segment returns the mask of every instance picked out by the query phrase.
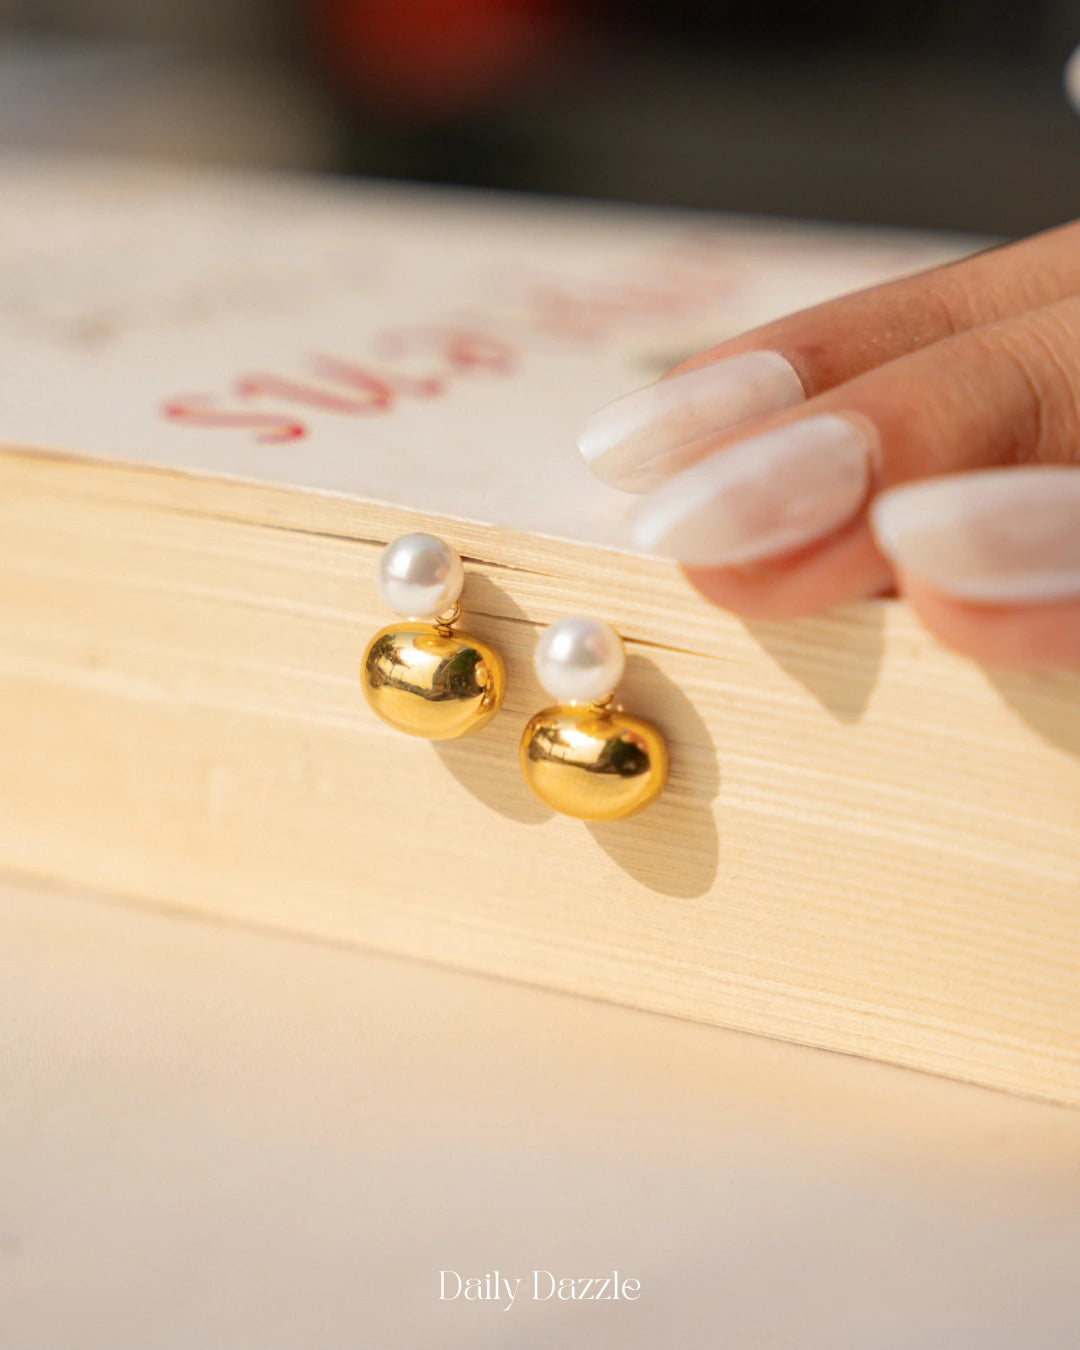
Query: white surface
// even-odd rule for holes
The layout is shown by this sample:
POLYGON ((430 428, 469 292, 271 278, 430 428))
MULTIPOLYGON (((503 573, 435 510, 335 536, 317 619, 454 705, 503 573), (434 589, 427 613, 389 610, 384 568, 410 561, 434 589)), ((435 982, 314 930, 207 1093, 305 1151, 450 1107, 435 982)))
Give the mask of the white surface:
POLYGON ((486 1346, 706 1350, 1074 1349, 1080 1338, 1080 1114, 846 1058, 375 956, 78 897, 12 887, 0 891, 0 1345, 17 1350, 160 1350, 252 1346, 264 1350, 480 1350, 486 1346), (642 1284, 637 1302, 438 1302, 439 1272, 599 1276, 613 1268, 642 1284))
POLYGON ((581 462, 575 436, 595 408, 651 380, 680 359, 752 325, 835 294, 960 254, 976 241, 893 232, 801 226, 699 214, 608 208, 407 188, 202 173, 85 161, 8 158, 0 161, 0 439, 328 490, 541 533, 630 548, 627 495, 600 484, 581 462), (208 410, 231 425, 203 426, 208 410))

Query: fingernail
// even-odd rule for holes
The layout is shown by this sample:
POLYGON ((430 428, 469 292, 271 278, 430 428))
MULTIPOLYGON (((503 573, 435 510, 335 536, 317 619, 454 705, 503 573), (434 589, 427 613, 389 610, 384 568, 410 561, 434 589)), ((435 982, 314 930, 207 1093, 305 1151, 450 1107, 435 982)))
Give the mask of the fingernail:
POLYGON ((1080 595, 1080 467, 1034 466, 967 473, 926 480, 887 491, 874 502, 870 518, 878 546, 895 565, 949 596, 975 602, 1005 604, 1041 603, 1080 595))
POLYGON ((739 565, 789 553, 833 532, 860 511, 869 487, 873 452, 870 433, 844 417, 828 414, 797 420, 721 450, 665 483, 639 507, 633 525, 634 537, 641 548, 699 567, 739 565))
POLYGON ((587 423, 578 440, 579 450, 593 472, 606 482, 625 491, 646 492, 699 459, 713 439, 743 421, 786 409, 804 401, 804 391, 794 368, 785 358, 771 351, 754 351, 725 358, 663 379, 603 407, 587 423))

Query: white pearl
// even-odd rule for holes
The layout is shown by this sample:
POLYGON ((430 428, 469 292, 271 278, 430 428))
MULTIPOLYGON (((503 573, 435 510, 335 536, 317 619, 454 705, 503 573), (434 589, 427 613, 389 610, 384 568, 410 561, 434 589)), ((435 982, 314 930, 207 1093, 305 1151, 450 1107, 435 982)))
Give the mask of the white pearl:
POLYGON ((558 620, 541 635, 534 650, 534 664, 539 681, 546 691, 562 703, 590 703, 602 700, 613 693, 624 671, 625 654, 621 638, 611 626, 595 618, 586 616, 570 616, 558 620))
POLYGON ((424 533, 414 533, 397 538, 387 545, 380 556, 377 572, 378 587, 384 603, 398 615, 413 618, 433 618, 450 608, 459 599, 464 583, 463 563, 457 552, 445 541, 424 533))

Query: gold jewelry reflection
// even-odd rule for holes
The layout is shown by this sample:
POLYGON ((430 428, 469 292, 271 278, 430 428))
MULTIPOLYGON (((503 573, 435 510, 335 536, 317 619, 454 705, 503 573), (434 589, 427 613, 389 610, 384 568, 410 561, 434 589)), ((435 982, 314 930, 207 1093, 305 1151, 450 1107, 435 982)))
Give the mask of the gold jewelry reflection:
POLYGON ((669 753, 664 735, 649 721, 608 707, 562 705, 539 711, 525 727, 520 748, 520 764, 527 784, 540 799, 560 813, 587 820, 618 820, 644 809, 660 795, 666 785, 669 768, 669 753))
POLYGON ((370 641, 362 659, 361 682, 366 701, 381 718, 401 731, 428 739, 441 740, 463 736, 484 727, 499 710, 505 691, 505 674, 502 659, 492 648, 464 634, 454 633, 444 624, 408 623, 392 625, 377 632, 370 641))

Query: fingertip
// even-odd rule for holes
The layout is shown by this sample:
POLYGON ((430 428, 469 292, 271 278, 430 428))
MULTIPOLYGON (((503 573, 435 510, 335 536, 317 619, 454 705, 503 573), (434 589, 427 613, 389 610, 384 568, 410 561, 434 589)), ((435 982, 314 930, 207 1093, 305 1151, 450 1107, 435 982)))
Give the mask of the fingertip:
POLYGON ((599 409, 587 420, 577 438, 578 451, 593 474, 609 485, 632 493, 647 494, 704 457, 733 429, 803 403, 804 389, 791 364, 782 355, 768 350, 744 352, 672 372, 667 377, 626 394, 599 409))

